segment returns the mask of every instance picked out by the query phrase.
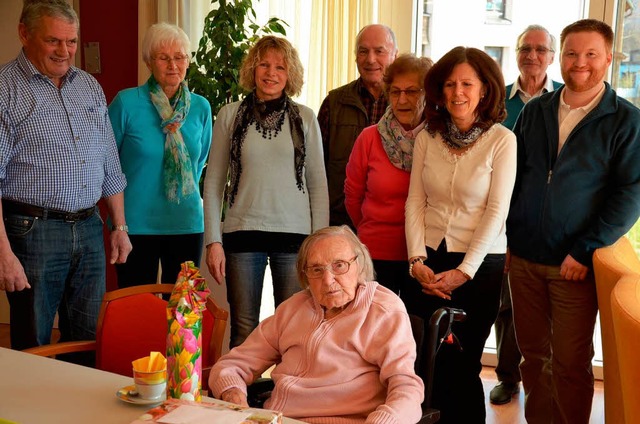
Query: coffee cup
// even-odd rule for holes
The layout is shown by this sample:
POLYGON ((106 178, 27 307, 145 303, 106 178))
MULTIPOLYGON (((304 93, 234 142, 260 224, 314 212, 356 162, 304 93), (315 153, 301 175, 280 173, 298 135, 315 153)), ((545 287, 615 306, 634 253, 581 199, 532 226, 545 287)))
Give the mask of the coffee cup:
POLYGON ((160 399, 166 392, 166 386, 167 376, 166 369, 148 372, 146 371, 138 371, 134 369, 133 372, 135 388, 140 398, 147 400, 153 400, 160 399))

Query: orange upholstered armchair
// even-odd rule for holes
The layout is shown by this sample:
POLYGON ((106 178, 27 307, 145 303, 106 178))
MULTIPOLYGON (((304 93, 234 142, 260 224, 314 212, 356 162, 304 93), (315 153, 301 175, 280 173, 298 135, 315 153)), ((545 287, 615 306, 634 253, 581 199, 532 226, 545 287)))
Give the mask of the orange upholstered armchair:
MULTIPOLYGON (((150 284, 120 289, 105 293, 99 314, 95 341, 65 342, 27 349, 24 351, 44 356, 51 356, 64 353, 96 350, 96 368, 127 376, 132 376, 132 361, 141 357, 148 356, 151 351, 166 352, 167 325, 166 302, 158 294, 171 294, 173 288, 173 284, 150 284)), ((228 312, 217 305, 213 299, 209 296, 203 316, 202 347, 203 389, 208 390, 208 375, 211 367, 221 356, 224 335, 228 318, 228 312)))
POLYGON ((611 303, 614 329, 616 334, 616 343, 624 408, 624 422, 629 424, 640 423, 640 362, 639 358, 640 346, 640 275, 629 275, 622 278, 615 287, 612 294, 611 303))
POLYGON ((624 423, 624 403, 621 385, 621 372, 616 347, 618 335, 614 330, 611 306, 612 291, 620 279, 628 275, 640 275, 640 261, 627 237, 622 237, 613 245, 595 250, 593 257, 593 264, 597 291, 603 350, 603 362, 605 410, 605 422, 610 423, 624 423))

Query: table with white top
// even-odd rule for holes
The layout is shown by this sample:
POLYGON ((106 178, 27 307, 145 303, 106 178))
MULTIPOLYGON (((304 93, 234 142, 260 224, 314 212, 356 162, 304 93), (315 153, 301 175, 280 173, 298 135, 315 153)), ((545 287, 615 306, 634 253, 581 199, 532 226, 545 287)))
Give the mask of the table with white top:
MULTIPOLYGON (((70 363, 0 347, 0 419, 10 420, 20 424, 63 424, 87 423, 96 424, 129 424, 153 406, 126 403, 116 397, 116 392, 122 387, 133 384, 132 378, 70 363)), ((283 418, 283 424, 302 424, 298 420, 283 418)), ((204 401, 215 401, 205 397, 204 401)))

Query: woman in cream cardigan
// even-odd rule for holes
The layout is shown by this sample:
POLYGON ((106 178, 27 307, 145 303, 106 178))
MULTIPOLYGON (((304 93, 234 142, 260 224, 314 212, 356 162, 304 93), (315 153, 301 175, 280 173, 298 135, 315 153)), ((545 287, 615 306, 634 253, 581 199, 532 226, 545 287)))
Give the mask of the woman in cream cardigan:
POLYGON ((505 224, 516 173, 516 142, 514 134, 499 123, 505 118, 505 87, 501 72, 493 59, 479 49, 458 47, 445 54, 427 73, 425 84, 427 130, 420 133, 416 139, 406 209, 406 232, 410 274, 415 280, 401 293, 409 312, 423 317, 427 321, 433 312, 444 305, 466 310, 467 321, 453 325, 463 351, 445 344, 437 356, 435 375, 423 377, 434 379, 433 406, 441 411, 442 423, 485 423, 484 395, 480 376, 482 350, 498 311, 506 248, 505 224))

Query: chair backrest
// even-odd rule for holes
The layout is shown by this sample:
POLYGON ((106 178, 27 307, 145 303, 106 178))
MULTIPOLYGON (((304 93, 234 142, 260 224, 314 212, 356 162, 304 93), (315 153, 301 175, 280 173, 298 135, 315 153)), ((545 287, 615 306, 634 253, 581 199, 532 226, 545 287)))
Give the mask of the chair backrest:
POLYGON ((598 301, 602 339, 604 365, 603 370, 604 378, 605 414, 606 422, 619 423, 624 423, 623 413, 624 409, 622 391, 620 385, 620 373, 616 349, 616 336, 613 326, 611 307, 611 297, 614 287, 623 276, 627 275, 640 274, 640 261, 627 237, 622 237, 617 242, 610 246, 598 249, 594 252, 593 259, 594 271, 598 301))
POLYGON ((229 315, 229 312, 219 306, 210 295, 206 304, 206 309, 203 314, 203 338, 202 342, 203 352, 203 359, 202 364, 203 368, 210 367, 216 363, 222 354, 223 343, 229 315))
MULTIPOLYGON (((640 362, 637 357, 640 350, 640 277, 628 275, 623 277, 614 288, 611 301, 613 324, 616 335, 616 344, 623 402, 624 420, 610 422, 623 423, 640 423, 640 362)), ((605 385, 605 396, 607 388, 605 385)))
MULTIPOLYGON (((150 284, 116 290, 106 293, 103 299, 98 321, 96 363, 97 368, 127 376, 132 376, 131 361, 147 355, 152 351, 166 352, 167 323, 166 302, 157 294, 170 294, 173 288, 173 284, 150 284)), ((203 314, 202 365, 203 369, 211 366, 220 358, 228 312, 220 308, 210 296, 203 314)))

